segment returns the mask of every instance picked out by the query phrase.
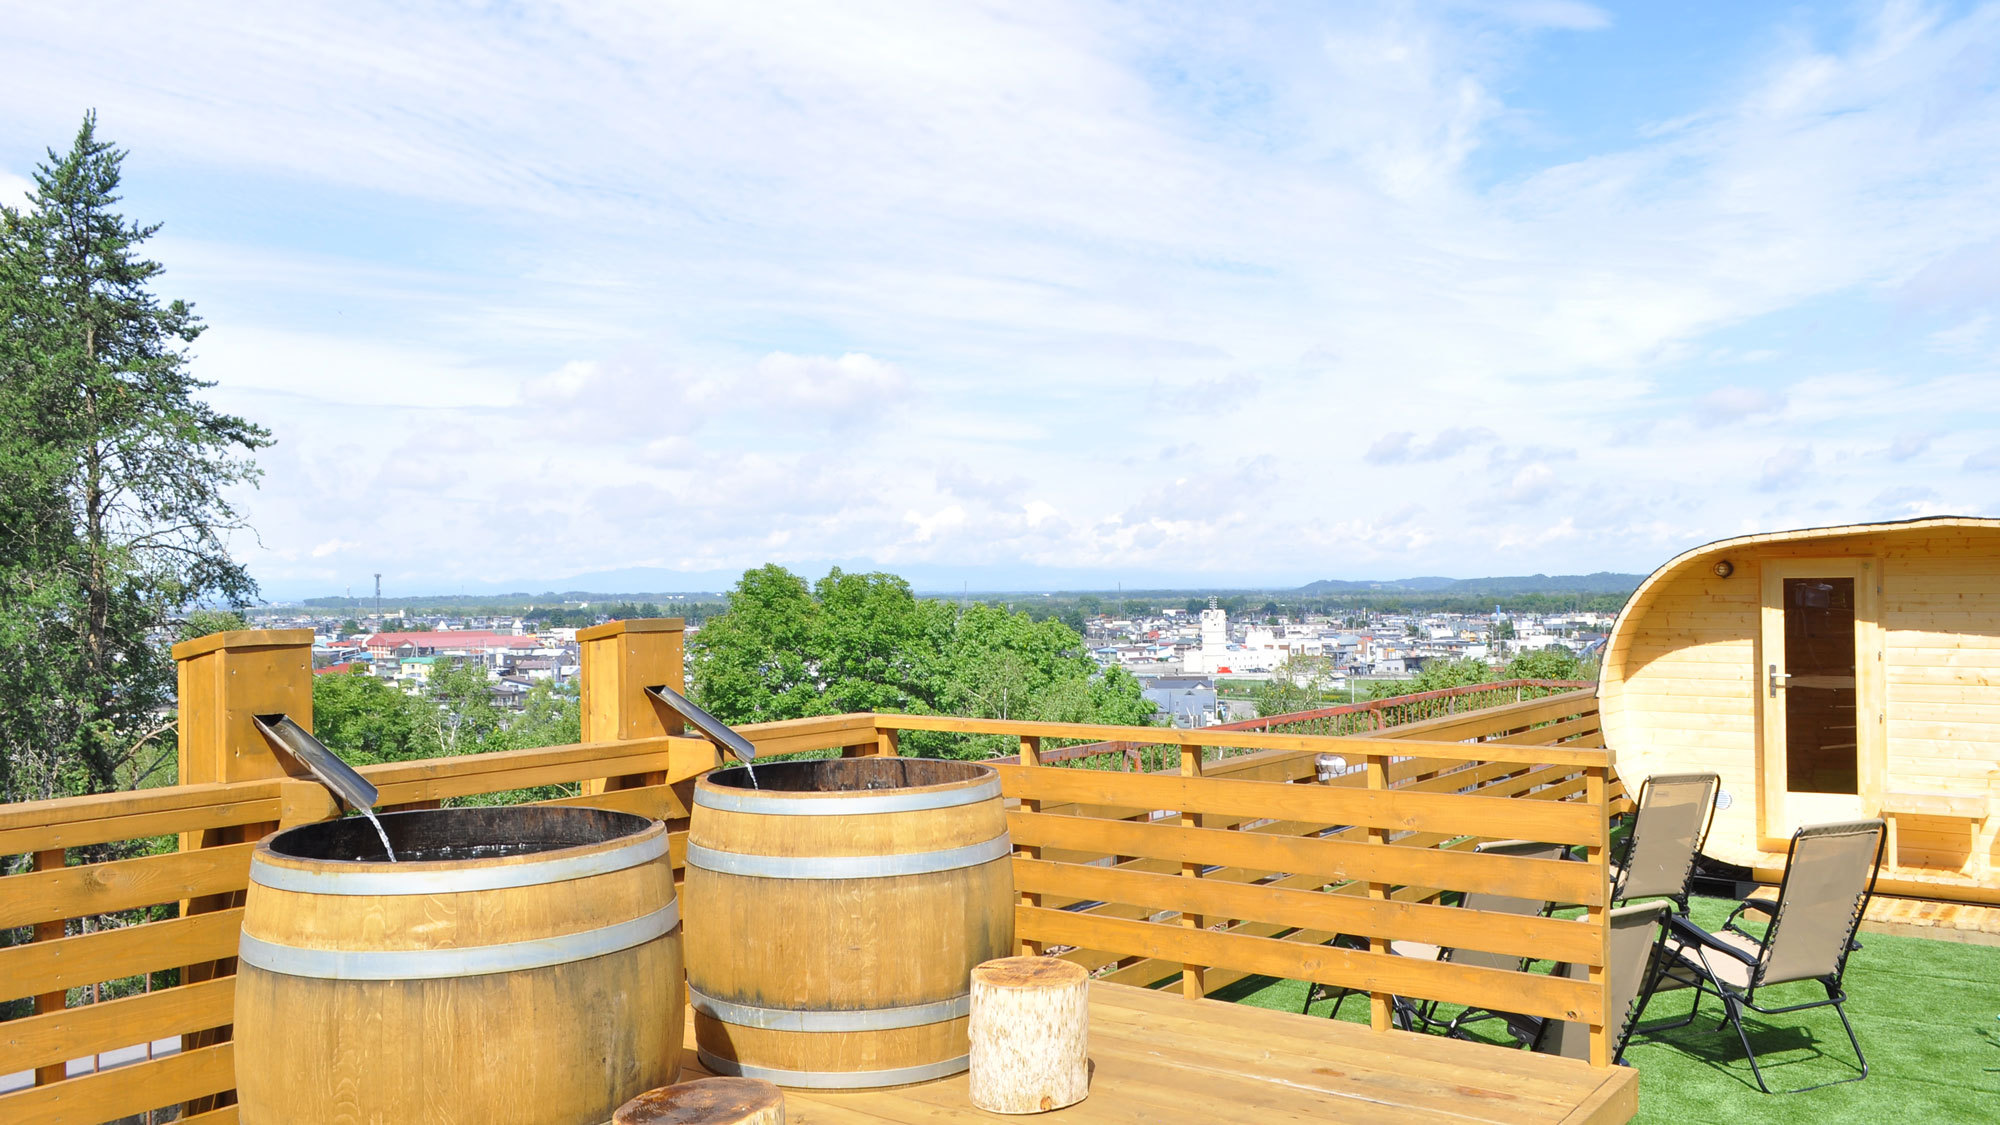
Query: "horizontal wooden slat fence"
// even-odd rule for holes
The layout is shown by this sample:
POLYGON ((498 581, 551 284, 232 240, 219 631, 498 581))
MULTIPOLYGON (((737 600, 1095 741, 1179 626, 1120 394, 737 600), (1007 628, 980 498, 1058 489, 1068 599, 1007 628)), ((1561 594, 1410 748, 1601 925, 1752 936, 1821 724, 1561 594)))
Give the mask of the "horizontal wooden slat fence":
MULTIPOLYGON (((1369 991, 1382 1020, 1390 993, 1601 1021, 1597 984, 1411 962, 1385 953, 1387 941, 1404 939, 1601 965, 1604 818, 1611 807, 1607 756, 1578 725, 1595 717, 1582 699, 1555 697, 1449 719, 1479 724, 1428 726, 1429 738, 1337 738, 1281 732, 1193 732, 902 715, 845 715, 740 727, 764 756, 783 753, 896 754, 901 731, 930 730, 1004 736, 1021 744, 1027 764, 1000 763, 1016 845, 1021 933, 1113 980, 1209 992, 1253 974, 1311 979, 1369 991), (1068 739, 1143 741, 1179 758, 1178 768, 1146 775, 1036 764, 1040 746, 1068 739), (1438 901, 1443 892, 1505 887, 1585 904, 1584 920, 1492 919, 1438 901), (1521 836, 1582 847, 1589 861, 1556 863, 1470 854, 1478 838, 1521 836), (1351 769, 1318 785, 1315 758, 1332 752, 1351 769), (1337 933, 1369 939, 1369 950, 1338 950, 1323 945, 1337 933)), ((0 1092, 0 1122, 100 1122, 174 1107, 186 1121, 233 1122, 233 964, 252 842, 277 827, 338 815, 331 797, 315 781, 271 776, 0 807, 0 934, 0 1003, 36 998, 29 1011, 0 1023, 0 1076, 17 1088, 0 1092)), ((693 778, 720 761, 712 744, 627 721, 612 741, 363 767, 387 807, 409 807, 551 785, 582 785, 585 794, 551 802, 623 809, 668 820, 674 867, 682 867, 693 778)), ((643 704, 645 682, 620 687, 643 704)))
MULTIPOLYGON (((57 930, 48 937, 0 948, 0 1002, 53 995, 58 1003, 0 1024, 0 1077, 41 1071, 42 1083, 0 1094, 0 1122, 103 1122, 226 1095, 235 1086, 229 1044, 220 1038, 233 1018, 233 967, 253 841, 274 827, 334 816, 334 803, 316 781, 272 779, 175 787, 0 807, 0 855, 60 854, 71 861, 0 878, 0 930, 57 930), (196 841, 190 850, 93 862, 67 851, 177 834, 196 841), (153 990, 96 1003, 63 1006, 64 993, 116 983, 153 990), (91 1073, 92 1058, 117 1052, 139 1059, 91 1073), (148 909, 165 917, 119 925, 106 916, 148 909), (175 1038, 180 1049, 149 1059, 150 1044, 175 1038)), ((549 802, 619 808, 669 820, 674 867, 683 867, 689 779, 717 763, 713 745, 694 738, 662 737, 361 767, 389 809, 544 785, 588 782, 626 774, 660 774, 671 781, 549 802)), ((742 727, 752 739, 792 749, 873 749, 877 733, 869 715, 742 727)), ((217 1106, 213 1120, 234 1120, 234 1107, 217 1106)))

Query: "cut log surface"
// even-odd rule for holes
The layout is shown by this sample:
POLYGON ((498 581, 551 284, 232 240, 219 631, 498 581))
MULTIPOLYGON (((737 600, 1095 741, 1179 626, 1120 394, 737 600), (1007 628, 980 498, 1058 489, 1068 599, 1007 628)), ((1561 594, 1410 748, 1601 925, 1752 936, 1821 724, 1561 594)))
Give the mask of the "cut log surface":
POLYGON ((737 1077, 711 1077, 652 1090, 627 1102, 617 1110, 612 1125, 785 1125, 786 1118, 783 1095, 777 1086, 762 1080, 737 1077))
POLYGON ((1088 1093, 1088 974, 1080 965, 1053 957, 1012 957, 983 962, 971 974, 970 1055, 969 1093, 974 1104, 991 1112, 1013 1114, 1035 1113, 1063 1108, 1081 1101, 1088 1093))

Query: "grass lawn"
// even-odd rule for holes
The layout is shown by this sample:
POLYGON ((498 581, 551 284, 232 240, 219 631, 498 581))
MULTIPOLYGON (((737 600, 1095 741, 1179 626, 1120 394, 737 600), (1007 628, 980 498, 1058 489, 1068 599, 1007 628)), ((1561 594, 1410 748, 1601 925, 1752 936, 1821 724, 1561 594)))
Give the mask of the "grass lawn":
MULTIPOLYGON (((1796 1122, 1823 1125, 1850 1122, 2000 1122, 2000 948, 1863 933, 1847 970, 1848 1012, 1868 1057, 1870 1074, 1865 1080, 1798 1094, 1765 1095, 1757 1089, 1733 1028, 1715 1029, 1723 1010, 1713 997, 1703 1000, 1702 1017, 1689 1027, 1635 1038, 1626 1059, 1641 1072, 1639 1122, 1684 1125, 1699 1122, 1796 1122)), ((1831 1007, 1781 1016, 1746 1015, 1746 1025, 1768 1082, 1776 1089, 1788 1089, 1855 1075, 1852 1051, 1831 1007)), ((1297 1012, 1305 991, 1300 981, 1246 981, 1218 998, 1297 1012)), ((1664 993, 1650 1005, 1642 1022, 1686 1015, 1690 991, 1664 993)), ((1732 903, 1696 898, 1692 914, 1703 926, 1719 927, 1732 903)), ((1824 996, 1817 984, 1759 994, 1763 1002, 1824 996)), ((1341 1008, 1340 1019, 1367 1022, 1366 997, 1351 997, 1341 1008)), ((1324 1015, 1332 1005, 1315 1003, 1312 1014, 1324 1015)))

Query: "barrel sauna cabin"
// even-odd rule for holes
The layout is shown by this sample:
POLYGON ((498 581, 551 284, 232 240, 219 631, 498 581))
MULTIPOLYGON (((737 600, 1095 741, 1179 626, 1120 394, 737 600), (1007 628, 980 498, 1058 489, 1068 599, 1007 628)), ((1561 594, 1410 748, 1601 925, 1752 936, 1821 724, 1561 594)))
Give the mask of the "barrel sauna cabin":
POLYGON ((2000 902, 1994 869, 1994 831, 2000 815, 2000 520, 1943 517, 1746 535, 1718 541, 1677 556, 1645 579, 1622 610, 1607 641, 1598 690, 1603 732, 1629 790, 1654 773, 1716 772, 1722 793, 1706 853, 1773 878, 1793 832, 1802 824, 1875 816, 1889 820, 1891 843, 1881 886, 1888 893, 1979 903, 2000 902))
POLYGON ((506 1122, 524 1125, 601 1125, 624 1101, 678 1077, 684 1022, 679 918, 665 824, 636 815, 585 808, 519 806, 410 811, 379 818, 399 860, 389 863, 372 826, 360 817, 295 827, 263 840, 253 854, 239 953, 235 1048, 240 1120, 249 1125, 306 1122, 506 1122))
POLYGON ((1014 953, 1012 862, 998 774, 989 767, 967 762, 894 757, 768 763, 709 772, 695 786, 686 857, 688 985, 700 1058, 711 1071, 806 1088, 864 1088, 918 1082, 960 1072, 967 1068, 970 973, 980 962, 1014 953))

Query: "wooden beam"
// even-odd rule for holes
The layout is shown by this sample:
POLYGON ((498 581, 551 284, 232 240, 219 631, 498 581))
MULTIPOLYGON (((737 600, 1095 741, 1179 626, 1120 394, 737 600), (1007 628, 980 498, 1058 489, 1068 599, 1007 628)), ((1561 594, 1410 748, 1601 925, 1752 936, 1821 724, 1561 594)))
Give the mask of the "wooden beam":
MULTIPOLYGON (((1135 905, 1146 913, 1168 910, 1395 940, 1408 940, 1507 955, 1588 964, 1603 956, 1601 934, 1588 921, 1497 913, 1429 903, 1398 901, 1275 884, 1258 884, 1209 878, 1189 882, 1174 874, 1017 858, 1014 867, 1017 888, 1044 895, 1135 905)), ((1310 882, 1313 876, 1294 876, 1300 882, 1310 882)))
POLYGON ((1602 1022, 1602 991, 1580 981, 1546 975, 1458 965, 1374 952, 1183 928, 1175 925, 1090 916, 1042 908, 1018 907, 1018 926, 1051 942, 1113 950, 1176 961, 1241 968, 1252 973, 1398 995, 1468 1004, 1485 1008, 1587 1022, 1602 1022))
POLYGON ((1177 862, 1235 865, 1258 870, 1322 874, 1330 883, 1354 880, 1508 894, 1589 905, 1602 905, 1606 893, 1601 876, 1574 862, 1503 856, 1478 856, 1425 848, 1387 847, 1330 839, 1269 836, 1239 831, 1014 812, 1007 815, 1014 843, 1123 856, 1145 856, 1177 862))
POLYGON ((1018 735, 1034 734, 1047 738, 1112 740, 1148 745, 1174 746, 1195 745, 1335 753, 1350 756, 1372 752, 1394 755, 1421 755, 1460 761, 1515 761, 1525 764, 1603 765, 1609 761, 1608 753, 1600 749, 1563 747, 1544 748, 1397 739, 1275 734, 1256 732, 1215 732, 1091 724, 1053 723, 879 713, 873 716, 877 725, 894 729, 1018 735), (1380 744, 1386 748, 1371 751, 1370 744, 1380 744))
POLYGON ((1381 787, 1359 788, 1203 778, 1198 775, 1164 776, 1075 769, 1030 769, 1018 766, 1000 766, 1004 793, 1009 796, 1034 796, 1042 800, 1285 819, 1365 826, 1397 831, 1436 831, 1501 838, 1514 837, 1581 846, 1603 842, 1601 820, 1591 808, 1559 805, 1525 809, 1512 799, 1445 793, 1412 792, 1381 787))
POLYGON ((233 1044, 225 1042, 162 1058, 0 1095, 0 1119, 15 1125, 87 1125, 116 1120, 175 1103, 186 1103, 233 1088, 233 1044))
POLYGON ((0 899, 0 928, 23 926, 45 921, 112 912, 243 889, 246 885, 253 842, 40 871, 7 877, 7 895, 0 899))
POLYGON ((125 927, 0 949, 0 1000, 46 991, 59 991, 234 955, 241 928, 242 910, 238 908, 125 927))

